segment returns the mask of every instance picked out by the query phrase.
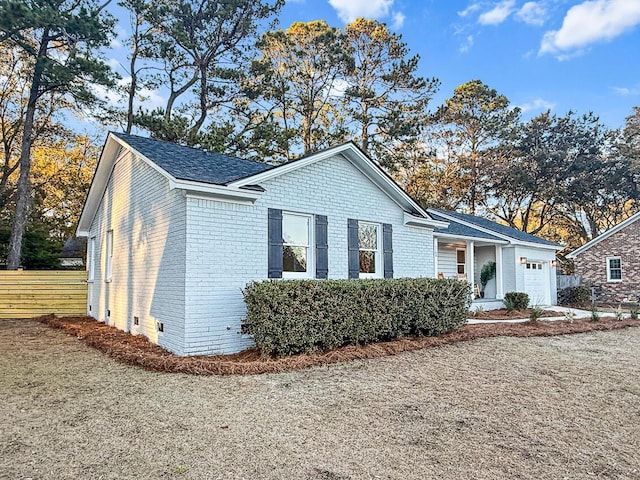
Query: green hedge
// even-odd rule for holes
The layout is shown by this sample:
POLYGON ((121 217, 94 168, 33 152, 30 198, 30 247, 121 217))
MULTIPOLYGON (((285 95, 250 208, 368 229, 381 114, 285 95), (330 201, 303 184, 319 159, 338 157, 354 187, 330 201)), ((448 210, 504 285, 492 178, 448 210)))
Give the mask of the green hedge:
POLYGON ((529 302, 529 297, 527 293, 521 292, 507 292, 504 296, 503 302, 509 311, 516 310, 524 310, 528 308, 529 302))
POLYGON ((248 313, 243 324, 243 332, 251 334, 258 348, 265 354, 285 355, 326 350, 349 344, 362 344, 393 339, 407 335, 423 335, 432 336, 444 333, 459 327, 466 322, 471 295, 469 282, 447 279, 421 279, 321 280, 283 280, 250 283, 243 291, 248 313))
POLYGON ((580 285, 573 287, 568 287, 563 289, 558 292, 558 303, 561 305, 572 305, 586 307, 591 303, 591 288, 585 285, 580 285))

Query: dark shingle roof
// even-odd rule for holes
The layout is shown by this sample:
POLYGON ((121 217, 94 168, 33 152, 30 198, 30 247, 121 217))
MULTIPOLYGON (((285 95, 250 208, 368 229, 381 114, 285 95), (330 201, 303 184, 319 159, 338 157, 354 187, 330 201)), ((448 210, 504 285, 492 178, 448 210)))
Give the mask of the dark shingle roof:
POLYGON ((502 240, 501 238, 454 221, 448 219, 432 212, 429 213, 431 217, 436 220, 448 222, 449 224, 448 228, 436 228, 433 232, 438 233, 457 235, 468 237, 493 240, 502 240))
POLYGON ((113 134, 177 179, 202 182, 221 185, 265 171, 274 167, 269 164, 246 160, 231 156, 178 145, 168 142, 127 134, 112 132, 113 134))
POLYGON ((450 211, 444 210, 433 209, 433 211, 449 216, 491 231, 520 241, 560 247, 560 245, 556 243, 516 229, 508 226, 502 225, 482 217, 450 211))

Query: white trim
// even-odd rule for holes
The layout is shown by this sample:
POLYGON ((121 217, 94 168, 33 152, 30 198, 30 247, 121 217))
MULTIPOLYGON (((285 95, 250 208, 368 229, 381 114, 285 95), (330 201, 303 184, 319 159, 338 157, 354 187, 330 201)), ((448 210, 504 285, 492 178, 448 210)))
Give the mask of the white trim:
POLYGON ((174 179, 169 179, 169 190, 180 189, 187 191, 210 196, 213 199, 236 203, 252 204, 261 196, 263 192, 247 190, 248 189, 231 189, 227 187, 211 184, 207 184, 199 182, 174 179))
POLYGON ((504 295, 503 272, 503 263, 502 246, 498 245, 495 245, 496 278, 496 299, 503 299, 504 295))
POLYGON ((473 241, 480 243, 489 243, 499 245, 508 245, 511 243, 506 240, 497 240, 479 237, 474 237, 462 235, 444 233, 440 232, 434 232, 434 237, 446 239, 451 239, 468 240, 473 239, 473 241))
POLYGON ((106 232, 105 245, 105 282, 111 282, 112 280, 113 259, 114 243, 114 232, 112 228, 106 232))
POLYGON ((610 283, 618 283, 623 281, 622 278, 622 260, 620 256, 610 256, 606 257, 606 268, 607 282, 610 283), (620 277, 619 279, 615 279, 611 278, 611 270, 610 261, 613 260, 618 260, 620 264, 620 277))
POLYGON ((639 219, 640 219, 640 212, 638 212, 617 225, 609 229, 585 244, 579 248, 570 253, 565 257, 572 259, 614 234, 625 228, 625 227, 639 219))
MULTIPOLYGON (((307 257, 306 272, 289 272, 284 270, 284 265, 283 263, 282 278, 285 279, 310 279, 315 278, 315 245, 314 224, 315 216, 310 214, 286 211, 282 211, 282 216, 283 236, 284 238, 284 216, 296 216, 306 218, 308 221, 308 243, 306 247, 307 249, 307 257)), ((283 250, 286 245, 283 237, 283 250)), ((292 245, 295 246, 303 246, 301 245, 292 245)))
POLYGON ((376 226, 376 249, 363 249, 358 244, 358 256, 361 251, 373 251, 374 255, 375 269, 374 273, 364 273, 359 271, 359 278, 383 278, 384 274, 384 270, 382 250, 382 231, 383 227, 382 224, 376 222, 358 221, 358 235, 359 233, 359 229, 364 225, 376 226))
POLYGON ((403 224, 406 226, 420 227, 431 228, 447 228, 450 223, 435 220, 431 220, 417 217, 406 212, 403 212, 403 224))
POLYGON ((95 273, 96 251, 96 237, 95 235, 90 238, 88 245, 87 263, 88 277, 88 282, 93 282, 95 279, 95 273))
MULTIPOLYGON (((555 246, 519 240, 515 238, 478 225, 461 219, 442 211, 435 211, 432 209, 427 209, 427 213, 432 213, 446 218, 453 222, 457 222, 480 231, 506 240, 509 244, 532 247, 557 251, 561 250, 565 247, 559 246, 555 246)), ((473 238, 476 240, 480 240, 474 237, 462 237, 465 238, 473 238)), ((488 238, 487 241, 491 241, 488 238)))

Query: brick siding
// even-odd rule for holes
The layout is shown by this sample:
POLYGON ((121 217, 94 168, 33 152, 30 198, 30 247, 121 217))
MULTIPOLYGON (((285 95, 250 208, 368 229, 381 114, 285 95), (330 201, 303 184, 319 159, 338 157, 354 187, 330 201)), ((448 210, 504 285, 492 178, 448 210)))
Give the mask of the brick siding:
POLYGON ((636 301, 640 292, 640 221, 635 221, 580 254, 574 259, 576 270, 576 274, 581 276, 583 283, 596 287, 597 301, 611 302, 636 301), (621 257, 622 281, 614 282, 607 282, 607 257, 621 257))

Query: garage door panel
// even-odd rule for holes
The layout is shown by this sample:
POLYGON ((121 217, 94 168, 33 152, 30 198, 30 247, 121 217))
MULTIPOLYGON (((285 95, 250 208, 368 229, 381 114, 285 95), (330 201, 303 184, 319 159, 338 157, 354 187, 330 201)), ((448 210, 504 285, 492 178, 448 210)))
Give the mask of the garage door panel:
POLYGON ((525 265, 525 270, 524 279, 525 287, 524 291, 529 295, 530 303, 532 305, 545 305, 549 304, 547 283, 547 278, 545 266, 544 262, 527 262, 525 265))

